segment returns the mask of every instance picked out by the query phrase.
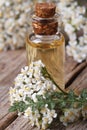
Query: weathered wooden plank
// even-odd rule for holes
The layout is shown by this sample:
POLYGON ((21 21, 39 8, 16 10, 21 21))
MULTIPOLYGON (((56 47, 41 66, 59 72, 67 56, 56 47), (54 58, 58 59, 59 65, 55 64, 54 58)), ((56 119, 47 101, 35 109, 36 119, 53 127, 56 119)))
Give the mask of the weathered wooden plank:
POLYGON ((9 93, 7 93, 5 97, 1 102, 0 100, 0 130, 4 130, 4 128, 5 128, 12 122, 17 118, 17 114, 15 113, 10 113, 8 112, 9 106, 9 93))
POLYGON ((74 69, 67 74, 66 75, 65 81, 66 83, 66 87, 70 86, 70 85, 75 79, 82 71, 83 70, 87 67, 87 62, 86 61, 81 64, 78 64, 74 69))
MULTIPOLYGON (((23 116, 19 117, 9 126, 4 130, 16 130, 14 129, 23 130, 40 130, 36 127, 32 127, 29 122, 27 118, 23 118, 23 116)), ((60 124, 59 122, 55 124, 55 123, 54 121, 55 126, 51 126, 50 129, 51 130, 65 130, 65 128, 62 124, 61 126, 61 122, 60 124)))
POLYGON ((6 117, 4 116, 10 113, 8 111, 10 103, 9 100, 9 93, 7 93, 3 100, 0 101, 0 120, 4 117, 6 117))
POLYGON ((3 130, 10 124, 17 118, 17 114, 15 113, 12 113, 5 115, 5 119, 4 116, 1 121, 0 119, 0 130, 3 130))
POLYGON ((87 121, 81 121, 81 120, 77 122, 72 124, 73 125, 69 125, 66 129, 67 130, 87 130, 87 121))
MULTIPOLYGON (((26 56, 25 51, 21 50, 22 51, 17 51, 17 54, 11 52, 10 55, 15 55, 13 54, 17 55, 8 61, 9 62, 5 61, 5 59, 9 58, 8 57, 8 52, 7 55, 5 54, 4 62, 5 67, 3 68, 1 68, 0 75, 0 85, 3 85, 4 87, 6 81, 6 86, 7 84, 6 80, 7 81, 8 81, 8 85, 9 83, 9 81, 8 80, 11 79, 13 80, 14 76, 19 72, 20 68, 24 66, 26 63, 26 56)), ((4 63, 3 62, 1 60, 0 64, 4 63)))
POLYGON ((26 130, 30 129, 31 130, 32 128, 30 124, 28 119, 27 118, 23 118, 23 116, 21 116, 17 118, 10 126, 9 128, 9 126, 4 130, 23 130, 21 129, 26 130))
MULTIPOLYGON (((85 121, 81 121, 81 120, 75 123, 71 124, 70 124, 66 127, 62 125, 63 124, 58 121, 57 123, 57 121, 52 124, 49 129, 52 130, 87 130, 87 122, 85 121)), ((16 130, 14 129, 23 130, 38 130, 38 128, 36 127, 32 127, 29 122, 28 119, 27 119, 22 116, 21 116, 17 118, 16 119, 10 126, 9 126, 4 130, 16 130)))
POLYGON ((7 52, 2 51, 4 52, 0 52, 0 63, 3 62, 7 61, 5 62, 7 62, 12 59, 18 56, 20 51, 24 51, 22 50, 15 50, 17 51, 14 50, 12 51, 7 51, 9 52, 5 51, 7 52), (6 59, 6 57, 7 57, 7 58, 6 59))
MULTIPOLYGON (((5 69, 4 67, 2 71, 3 71, 2 75, 0 71, 0 90, 2 93, 0 95, 0 100, 1 98, 2 97, 8 92, 9 88, 9 86, 13 84, 13 80, 15 77, 19 72, 22 66, 23 67, 26 63, 25 53, 23 50, 16 53, 19 53, 16 55, 17 57, 14 58, 16 59, 18 59, 15 61, 13 56, 13 60, 12 58, 9 62, 5 62, 5 69), (9 64, 10 62, 11 65, 9 69, 8 70, 9 64), (19 54, 22 53, 21 55, 19 54), (10 68, 10 72, 9 70, 10 68), (17 64, 16 62, 17 61, 17 64)), ((5 58, 6 59, 8 54, 8 52, 5 58)), ((12 55, 12 52, 9 54, 12 55)), ((0 65, 2 63, 1 61, 0 65)))
MULTIPOLYGON (((76 122, 71 124, 67 124, 69 125, 65 127, 66 126, 62 126, 64 125, 58 121, 57 123, 57 121, 52 124, 54 125, 50 126, 50 130, 87 130, 87 122, 85 121, 80 120, 76 122)), ((29 129, 28 128, 28 130, 29 130, 29 129)))
POLYGON ((8 88, 5 88, 8 86, 0 86, 0 93, 1 91, 0 96, 0 102, 4 96, 5 96, 8 91, 8 88))
POLYGON ((16 117, 17 119, 17 114, 13 113, 9 113, 8 111, 9 107, 9 93, 8 93, 10 85, 12 85, 13 81, 13 80, 17 74, 18 74, 22 66, 23 67, 26 63, 26 55, 24 50, 19 50, 21 51, 12 51, 5 53, 2 52, 0 55, 0 130, 2 130, 6 127, 13 121, 15 120, 16 117))
POLYGON ((73 57, 68 57, 66 54, 66 57, 65 60, 66 58, 65 63, 65 80, 66 88, 70 86, 70 85, 78 75, 87 65, 87 63, 85 60, 83 63, 79 64, 75 61, 71 58, 73 57))
POLYGON ((79 75, 73 82, 69 87, 69 89, 73 89, 72 88, 76 91, 80 92, 83 88, 87 88, 87 65, 86 68, 82 71, 83 72, 79 74, 79 75))

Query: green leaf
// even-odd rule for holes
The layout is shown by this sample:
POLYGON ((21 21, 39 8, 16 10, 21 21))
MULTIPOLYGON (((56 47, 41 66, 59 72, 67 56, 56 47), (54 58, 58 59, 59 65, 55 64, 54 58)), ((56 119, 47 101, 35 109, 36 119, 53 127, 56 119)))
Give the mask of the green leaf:
POLYGON ((86 99, 87 97, 87 90, 85 89, 83 89, 81 93, 81 98, 82 98, 86 99))
POLYGON ((68 94, 69 99, 70 98, 73 98, 75 95, 73 90, 70 90, 68 94))
POLYGON ((55 108, 55 104, 56 103, 52 102, 51 102, 50 106, 51 104, 51 109, 54 109, 55 108))
POLYGON ((60 104, 61 108, 64 108, 66 106, 66 102, 64 101, 63 100, 60 104))
POLYGON ((10 107, 9 112, 17 111, 24 112, 28 107, 29 106, 24 103, 26 102, 21 101, 20 102, 16 102, 13 104, 14 105, 10 107))
POLYGON ((9 112, 12 112, 17 111, 16 107, 14 106, 12 106, 9 108, 9 112))
POLYGON ((26 101, 31 102, 32 102, 32 99, 28 97, 26 97, 26 101))

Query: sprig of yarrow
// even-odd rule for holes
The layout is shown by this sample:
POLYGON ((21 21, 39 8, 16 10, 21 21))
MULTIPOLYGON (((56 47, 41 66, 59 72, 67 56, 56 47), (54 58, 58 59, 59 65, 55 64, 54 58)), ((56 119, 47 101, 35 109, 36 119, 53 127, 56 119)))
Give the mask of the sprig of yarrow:
POLYGON ((59 121, 60 120, 65 125, 67 125, 67 123, 73 122, 80 118, 80 117, 84 117, 82 118, 87 119, 87 89, 83 90, 79 95, 76 95, 74 91, 72 90, 67 93, 61 89, 60 88, 55 82, 51 76, 48 72, 44 64, 41 61, 31 62, 30 66, 24 67, 18 75, 15 80, 15 86, 10 88, 10 96, 11 106, 9 110, 10 112, 17 111, 19 116, 21 114, 22 114, 26 117, 28 117, 32 125, 36 125, 40 130, 41 128, 45 130, 52 122, 54 118, 56 118, 58 114, 59 121), (59 89, 60 91, 57 90, 59 89))
MULTIPOLYGON (((70 120, 70 119, 66 121, 67 117, 69 118, 71 114, 73 119, 73 115, 75 118, 74 121, 79 119, 83 117, 85 120, 87 113, 86 111, 86 114, 84 111, 87 106, 87 90, 83 90, 79 96, 76 96, 73 91, 71 91, 67 94, 69 95, 63 94, 65 93, 57 92, 47 93, 45 94, 45 98, 42 97, 44 96, 39 96, 37 97, 38 101, 36 103, 28 97, 26 97, 27 105, 26 103, 22 101, 18 102, 15 102, 11 108, 10 109, 9 108, 10 112, 17 111, 23 113, 30 107, 31 108, 33 113, 38 110, 39 112, 40 115, 42 113, 40 113, 43 108, 45 108, 46 105, 49 110, 56 110, 58 115, 59 120, 65 125, 68 125, 66 124, 72 122, 72 120, 70 120), (63 115, 67 112, 68 113, 67 116, 63 115), (75 113, 74 115, 74 111, 76 111, 75 113), (74 116, 78 115, 77 117, 74 116), (85 117, 84 114, 84 112, 85 113, 85 117), (60 114, 61 112, 61 116, 60 114), (65 117, 65 121, 64 119, 65 117)), ((40 120, 42 120, 42 117, 40 117, 40 120)), ((87 111, 87 109, 85 110, 87 111)))
POLYGON ((44 107, 45 107, 46 104, 48 104, 48 108, 51 109, 55 109, 56 107, 56 105, 59 110, 63 110, 65 108, 77 108, 81 107, 81 108, 86 105, 87 105, 87 90, 85 89, 84 89, 79 96, 75 95, 75 94, 72 90, 70 91, 69 92, 67 95, 62 92, 55 92, 47 93, 46 92, 45 97, 44 99, 42 95, 38 96, 37 97, 38 101, 36 102, 34 102, 31 98, 27 97, 26 98, 27 104, 22 101, 18 102, 15 102, 11 108, 10 107, 9 111, 17 111, 17 110, 21 112, 25 112, 23 111, 25 110, 29 107, 32 107, 33 113, 36 109, 40 110, 44 107), (22 110, 21 108, 22 106, 22 110))

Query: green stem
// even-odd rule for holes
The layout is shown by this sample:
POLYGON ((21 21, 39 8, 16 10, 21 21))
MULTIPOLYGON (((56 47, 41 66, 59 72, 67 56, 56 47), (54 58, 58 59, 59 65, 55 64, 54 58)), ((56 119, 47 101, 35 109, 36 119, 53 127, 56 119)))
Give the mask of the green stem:
POLYGON ((48 72, 46 68, 46 67, 41 68, 44 70, 42 72, 44 77, 48 77, 56 86, 59 90, 65 94, 67 94, 67 92, 66 92, 62 89, 60 88, 62 87, 58 87, 60 86, 56 84, 58 83, 56 83, 48 72))
POLYGON ((67 94, 67 92, 65 92, 62 88, 61 90, 61 86, 60 88, 58 84, 57 86, 57 84, 50 75, 49 73, 49 77, 50 79, 59 90, 65 94, 67 94))

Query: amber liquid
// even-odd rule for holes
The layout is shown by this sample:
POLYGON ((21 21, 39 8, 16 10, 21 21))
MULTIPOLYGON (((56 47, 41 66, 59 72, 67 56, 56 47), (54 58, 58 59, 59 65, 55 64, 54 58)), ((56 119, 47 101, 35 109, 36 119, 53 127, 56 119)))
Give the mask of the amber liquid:
POLYGON ((28 65, 33 61, 41 60, 46 66, 47 69, 50 74, 53 78, 56 83, 63 89, 65 88, 64 77, 64 58, 65 60, 64 56, 65 58, 64 51, 64 38, 62 34, 59 34, 61 35, 55 37, 59 37, 54 40, 50 39, 52 40, 48 39, 47 41, 44 37, 45 40, 41 39, 43 40, 36 38, 35 38, 34 34, 31 34, 31 35, 27 37, 26 43, 27 57, 28 61, 28 65))

